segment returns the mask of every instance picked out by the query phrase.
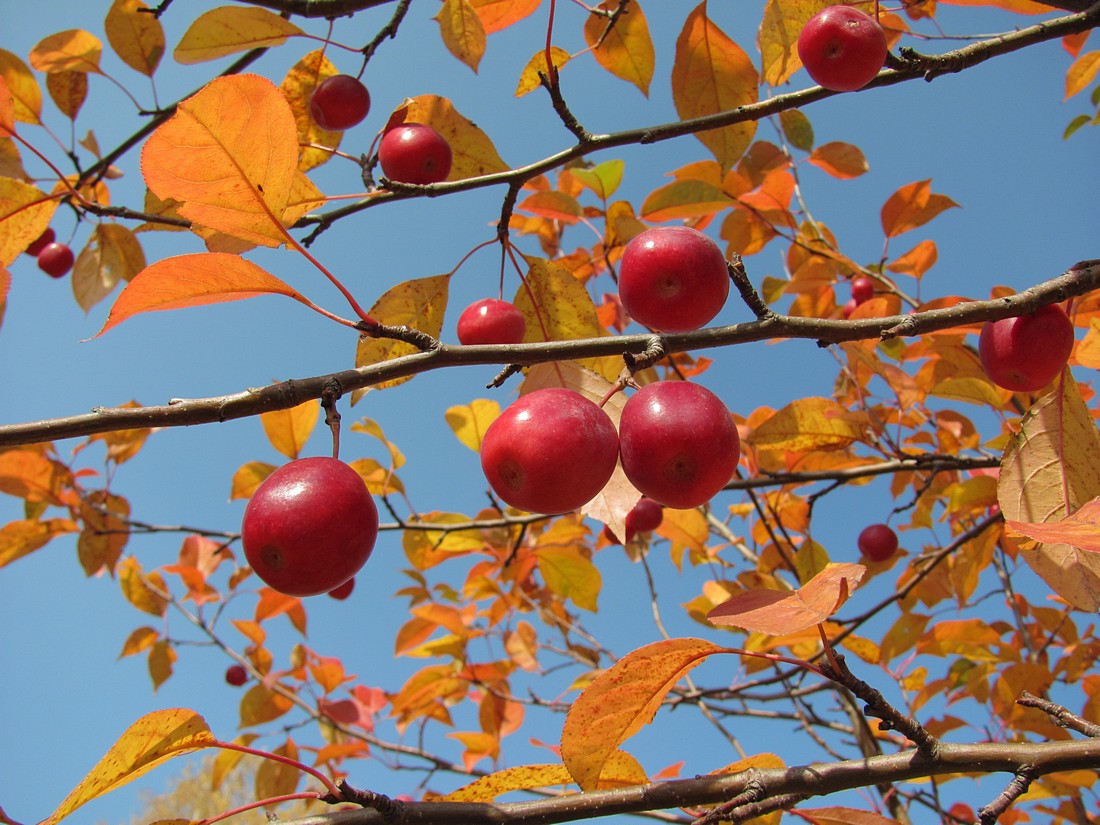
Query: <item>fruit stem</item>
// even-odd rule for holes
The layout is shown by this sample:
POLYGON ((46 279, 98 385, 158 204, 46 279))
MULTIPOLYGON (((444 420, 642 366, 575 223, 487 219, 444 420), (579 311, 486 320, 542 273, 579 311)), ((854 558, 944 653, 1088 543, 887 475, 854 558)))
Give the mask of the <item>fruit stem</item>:
POLYGON ((309 799, 321 799, 321 795, 315 792, 303 792, 299 793, 287 794, 251 802, 231 810, 197 821, 192 825, 208 825, 231 817, 246 811, 261 807, 279 804, 286 801, 309 799))
MULTIPOLYGON (((339 789, 329 778, 319 771, 298 761, 285 756, 252 748, 247 746, 221 740, 217 740, 213 746, 275 761, 292 767, 309 774, 322 783, 328 792, 338 800, 342 800, 343 796, 339 789)), ((313 792, 302 798, 320 798, 320 794, 313 792)))

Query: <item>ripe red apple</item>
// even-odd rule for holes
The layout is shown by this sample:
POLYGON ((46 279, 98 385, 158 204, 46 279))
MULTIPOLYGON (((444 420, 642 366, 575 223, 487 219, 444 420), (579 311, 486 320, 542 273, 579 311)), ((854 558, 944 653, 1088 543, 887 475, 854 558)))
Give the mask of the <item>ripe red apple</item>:
POLYGON ((873 524, 863 529, 858 537, 857 544, 864 557, 871 561, 878 562, 885 561, 894 555, 898 548, 898 538, 894 531, 886 524, 873 524))
POLYGON ((317 125, 328 131, 342 131, 357 125, 365 119, 370 109, 370 98, 368 90, 358 79, 349 75, 336 75, 326 79, 317 86, 310 99, 310 113, 317 125))
POLYGON ((637 321, 656 330, 667 332, 685 332, 701 328, 717 315, 728 297, 730 281, 725 258, 716 243, 703 233, 690 227, 676 226, 653 228, 640 233, 627 244, 621 261, 619 275, 619 295, 625 311, 637 321))
POLYGON ((407 123, 388 130, 383 136, 379 144, 378 157, 385 177, 394 181, 413 184, 431 184, 446 180, 450 173, 452 164, 452 152, 450 146, 440 133, 428 125, 415 123, 407 123))
POLYGON ((39 268, 51 277, 58 278, 64 277, 72 268, 74 261, 74 254, 68 245, 57 242, 51 242, 44 247, 37 257, 39 268))
POLYGON ((348 598, 354 590, 355 582, 355 578, 353 577, 327 593, 331 598, 342 601, 348 598))
MULTIPOLYGON (((627 515, 625 521, 626 542, 631 541, 638 533, 649 532, 657 528, 663 520, 663 507, 653 499, 643 496, 627 515)), ((622 543, 606 525, 603 531, 604 536, 611 542, 617 544, 622 543)))
POLYGON ((618 439, 613 422, 600 407, 577 392, 562 388, 545 388, 528 393, 509 406, 486 430, 481 449, 481 464, 488 482, 499 497, 514 507, 531 512, 553 514, 576 510, 596 496, 604 487, 615 469, 618 450, 618 439))
POLYGON ((511 303, 501 300, 488 298, 473 303, 464 310, 459 318, 457 326, 457 335, 460 342, 465 345, 480 344, 512 344, 522 342, 526 331, 526 324, 523 314, 511 303))
POLYGON ((235 664, 228 667, 225 673, 225 680, 230 686, 239 687, 245 684, 249 680, 249 675, 246 669, 241 665, 235 664))
POLYGON ((884 66, 888 51, 885 34, 877 21, 865 12, 849 6, 829 6, 811 18, 800 33, 797 42, 797 49, 800 59, 813 80, 821 86, 834 91, 852 91, 861 88, 871 81, 884 66))
POLYGON ((1031 314, 985 323, 979 337, 979 356, 986 374, 995 384, 1013 391, 1035 391, 1043 388, 1056 378, 1066 364, 1074 343, 1074 333, 1072 323, 1059 305, 1050 304, 1031 314))
POLYGON ((378 516, 374 502, 361 476, 345 463, 330 457, 311 457, 292 461, 275 470, 256 490, 246 506, 242 527, 242 539, 245 555, 252 568, 267 585, 284 594, 295 596, 309 596, 328 592, 343 584, 358 572, 370 556, 377 536, 378 516))
POLYGON ((36 258, 47 245, 54 242, 56 237, 55 232, 51 227, 47 227, 36 240, 35 240, 26 248, 25 252, 36 258))
POLYGON ((874 283, 871 279, 864 276, 861 276, 854 279, 851 283, 851 297, 857 305, 864 303, 872 298, 874 294, 874 283))
POLYGON ((627 478, 644 495, 668 507, 687 510, 708 502, 730 479, 739 461, 740 445, 737 429, 726 407, 718 397, 700 385, 678 381, 662 381, 647 385, 630 397, 623 408, 619 430, 621 463, 627 478))

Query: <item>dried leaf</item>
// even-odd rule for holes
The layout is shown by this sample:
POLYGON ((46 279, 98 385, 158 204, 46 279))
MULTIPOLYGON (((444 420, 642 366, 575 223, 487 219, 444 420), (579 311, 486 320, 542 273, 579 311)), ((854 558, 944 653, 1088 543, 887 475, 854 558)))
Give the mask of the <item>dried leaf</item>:
POLYGON ((224 6, 206 12, 197 18, 183 35, 173 54, 178 63, 194 64, 215 59, 249 49, 277 47, 285 43, 288 37, 305 34, 299 27, 274 12, 254 7, 247 8, 224 6))
MULTIPOLYGON (((655 53, 647 22, 639 2, 634 0, 625 13, 619 16, 610 28, 608 18, 597 14, 588 15, 585 22, 584 31, 585 40, 599 64, 610 73, 634 85, 647 97, 655 66, 655 53)), ((614 11, 621 4, 616 0, 604 0, 597 8, 603 11, 614 11)))
POLYGON ((482 777, 471 783, 442 797, 438 801, 453 802, 487 802, 512 791, 533 789, 572 784, 572 777, 564 765, 551 765, 532 765, 507 768, 482 777))

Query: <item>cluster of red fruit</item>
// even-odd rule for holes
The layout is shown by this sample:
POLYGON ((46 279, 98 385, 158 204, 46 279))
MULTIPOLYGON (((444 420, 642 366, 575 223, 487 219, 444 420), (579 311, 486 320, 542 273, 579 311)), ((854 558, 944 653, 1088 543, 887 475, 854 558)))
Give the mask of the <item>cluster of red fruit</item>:
POLYGON ((813 80, 821 86, 832 91, 854 91, 868 84, 884 66, 888 52, 885 34, 876 19, 852 6, 837 5, 828 7, 812 17, 800 32, 797 42, 797 50, 800 59, 813 80))
POLYGON ((853 279, 850 286, 851 294, 850 300, 842 307, 842 311, 845 318, 850 316, 856 307, 868 301, 874 296, 875 290, 875 286, 873 280, 865 276, 860 276, 853 279))
MULTIPOLYGON (((452 150, 444 137, 430 125, 415 123, 406 123, 387 130, 380 141, 378 156, 385 177, 396 182, 425 185, 444 181, 450 175, 452 164, 452 150)), ((357 125, 365 119, 370 109, 370 94, 360 80, 349 75, 336 75, 321 82, 310 97, 310 110, 313 120, 323 129, 330 131, 342 131, 357 125)))
POLYGON ((41 235, 27 247, 26 253, 36 258, 40 269, 51 277, 58 278, 64 277, 72 268, 74 261, 74 255, 70 247, 64 243, 56 242, 56 235, 52 228, 48 227, 41 235))

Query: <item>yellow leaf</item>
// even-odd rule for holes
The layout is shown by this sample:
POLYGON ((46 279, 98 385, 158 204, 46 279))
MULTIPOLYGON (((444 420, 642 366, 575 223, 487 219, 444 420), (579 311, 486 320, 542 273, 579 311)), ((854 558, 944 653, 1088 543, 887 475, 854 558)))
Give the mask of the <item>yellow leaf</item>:
MULTIPOLYGON (((610 28, 607 16, 592 14, 587 16, 584 28, 585 39, 598 63, 612 74, 634 85, 647 97, 655 63, 655 53, 647 22, 639 2, 635 0, 627 9, 625 14, 619 16, 610 28)), ((597 9, 607 12, 614 11, 621 4, 616 0, 604 0, 597 9)))
POLYGON ((289 711, 293 705, 291 700, 261 683, 250 688, 242 698, 240 708, 240 727, 248 727, 261 724, 275 720, 289 711))
POLYGON ((103 327, 95 338, 134 315, 146 312, 168 310, 243 299, 263 294, 281 294, 308 305, 308 301, 296 291, 252 262, 231 254, 210 252, 179 256, 160 260, 138 273, 117 298, 103 327))
POLYGON ((87 74, 82 71, 63 71, 49 74, 46 78, 47 90, 60 111, 70 119, 75 119, 87 96, 88 88, 87 74))
POLYGON ((163 616, 167 610, 168 600, 161 594, 166 592, 167 588, 161 575, 156 571, 146 574, 134 556, 129 556, 118 565, 119 583, 124 596, 137 609, 155 616, 163 616))
POLYGON ((143 717, 128 728, 103 758, 42 825, 53 825, 86 803, 130 782, 165 761, 180 754, 215 745, 216 741, 202 717, 188 709, 172 709, 153 712, 143 717))
POLYGON ((41 90, 31 70, 17 55, 0 48, 0 75, 4 78, 13 97, 16 121, 36 124, 40 123, 42 100, 41 90))
POLYGON ((830 142, 815 149, 808 158, 809 162, 817 166, 834 177, 841 179, 850 179, 866 173, 869 169, 869 165, 863 153, 857 146, 843 142, 830 142))
POLYGON ((230 500, 250 498, 262 481, 276 469, 273 465, 263 462, 249 462, 238 469, 232 479, 230 500))
POLYGON ((471 121, 460 114, 446 98, 433 95, 424 95, 404 101, 407 108, 406 121, 425 124, 433 127, 446 139, 452 150, 452 169, 448 180, 458 180, 506 171, 510 169, 500 157, 489 137, 471 121))
MULTIPOLYGON (((1051 393, 1039 399, 1022 419, 1021 429, 1005 450, 998 481, 998 500, 1006 520, 1034 523, 1044 523, 1060 521, 1100 494, 1100 436, 1073 378, 1067 372, 1062 393, 1051 393)), ((1065 543, 1053 543, 1020 549, 1020 555, 1055 592, 1079 609, 1094 612, 1100 608, 1100 555, 1079 550, 1065 543)))
POLYGON ((598 569, 577 546, 540 546, 536 553, 540 570, 548 588, 562 599, 571 599, 577 606, 592 612, 597 612, 597 601, 602 585, 602 578, 598 569))
POLYGON ((1076 362, 1080 365, 1094 369, 1100 368, 1100 319, 1092 318, 1090 322, 1090 328, 1076 349, 1074 355, 1076 362))
POLYGON ((767 589, 752 589, 736 595, 709 612, 707 618, 711 623, 720 626, 732 626, 773 636, 795 633, 823 622, 834 614, 847 600, 850 594, 859 584, 866 570, 863 565, 852 563, 830 563, 801 588, 791 591, 767 589))
POLYGON ((167 640, 159 639, 150 647, 148 655, 148 667, 155 691, 172 675, 174 665, 178 658, 178 654, 167 640))
MULTIPOLYGON (((406 326, 437 338, 441 333, 448 295, 450 275, 439 275, 406 281, 391 288, 376 301, 369 311, 370 316, 387 325, 406 326)), ((355 363, 357 367, 378 363, 419 351, 414 345, 392 339, 376 338, 365 338, 358 341, 355 363)), ((373 385, 372 389, 383 389, 396 386, 410 380, 411 375, 373 385)), ((353 394, 353 401, 361 398, 365 390, 353 394)))
MULTIPOLYGON (((686 120, 730 110, 758 100, 758 74, 750 58, 737 44, 726 36, 707 16, 705 1, 690 13, 677 40, 672 76, 673 99, 680 119, 686 120)), ((697 134, 698 139, 713 153, 724 173, 732 167, 748 148, 756 129, 756 122, 749 122, 713 129, 697 134)))
POLYGON ((574 168, 569 169, 569 174, 575 179, 593 191, 597 197, 605 201, 611 197, 622 182, 625 163, 621 160, 608 160, 590 169, 574 168))
POLYGON ((553 765, 547 764, 522 766, 504 769, 482 777, 471 783, 447 795, 440 797, 439 801, 454 802, 487 802, 512 791, 533 789, 572 784, 572 777, 564 765, 553 765))
POLYGON ((642 204, 641 215, 647 220, 656 222, 712 215, 733 205, 735 201, 723 192, 722 189, 702 180, 681 179, 664 186, 651 193, 642 204))
POLYGON ((299 27, 271 11, 255 7, 246 8, 225 6, 213 9, 203 14, 195 20, 184 34, 173 53, 178 63, 193 64, 212 60, 231 54, 255 48, 268 48, 283 45, 288 37, 305 34, 299 27))
POLYGON ((57 206, 57 201, 52 199, 39 189, 27 183, 9 178, 0 178, 0 266, 9 266, 31 242, 41 235, 49 225, 57 206))
POLYGON ((443 5, 435 19, 439 22, 443 41, 450 53, 476 72, 486 46, 486 35, 479 16, 469 0, 444 0, 443 5))
POLYGON ((405 465, 405 457, 397 446, 386 438, 385 434, 379 425, 373 420, 365 418, 351 426, 352 431, 367 434, 379 440, 387 449, 390 455, 392 469, 398 469, 405 465))
POLYGON ((562 758, 571 775, 583 791, 594 791, 606 762, 622 743, 651 721, 665 696, 684 675, 711 654, 721 652, 722 648, 706 640, 683 638, 665 640, 647 645, 626 655, 611 668, 597 676, 572 704, 563 727, 561 747, 562 758))
POLYGON ((1097 75, 1100 70, 1100 51, 1092 51, 1084 54, 1075 59, 1067 72, 1065 84, 1066 88, 1065 99, 1072 97, 1087 87, 1097 75))
MULTIPOLYGON (((542 83, 538 75, 547 75, 546 57, 545 49, 540 49, 531 58, 522 71, 515 93, 515 97, 521 97, 540 87, 542 83)), ((554 66, 559 70, 570 60, 571 56, 567 51, 555 46, 551 46, 551 59, 554 66)))
POLYGON ((41 548, 56 536, 74 532, 78 529, 75 523, 67 519, 51 519, 47 520, 21 520, 13 521, 0 527, 0 568, 41 548))
POLYGON ((299 169, 304 172, 323 164, 333 157, 333 152, 308 145, 313 144, 331 148, 339 148, 344 132, 332 132, 321 128, 312 117, 310 111, 310 100, 316 87, 328 78, 339 74, 339 70, 327 57, 324 51, 319 49, 306 54, 289 70, 280 87, 286 98, 293 114, 300 143, 302 147, 298 163, 299 169))
POLYGON ((160 198, 180 200, 179 214, 190 221, 250 242, 274 248, 287 240, 281 221, 297 181, 298 139, 294 119, 284 94, 268 80, 257 75, 243 74, 215 79, 192 97, 179 104, 176 114, 155 131, 143 148, 140 165, 148 187, 160 198))
POLYGON ((809 397, 793 402, 767 419, 748 435, 747 441, 754 446, 771 450, 800 451, 841 449, 862 437, 866 416, 861 413, 852 413, 830 399, 818 397, 809 397))
POLYGON ((138 628, 131 632, 124 644, 123 648, 119 656, 120 659, 136 654, 145 650, 152 646, 159 637, 159 633, 152 627, 145 626, 138 628))
POLYGON ((796 46, 798 36, 811 17, 829 4, 831 0, 768 0, 764 10, 763 18, 758 36, 758 43, 762 57, 762 70, 764 81, 774 86, 778 86, 786 82, 802 65, 796 46))
POLYGON ((99 63, 102 51, 102 42, 91 33, 80 29, 72 29, 53 34, 40 41, 31 51, 29 55, 30 64, 36 70, 48 73, 67 71, 89 72, 100 74, 99 63))
POLYGON ((115 0, 104 21, 104 29, 109 43, 121 60, 132 69, 151 77, 158 66, 165 49, 165 37, 160 21, 154 14, 140 10, 150 8, 141 0, 115 0))
POLYGON ((450 407, 445 414, 446 421, 458 438, 460 442, 476 452, 480 452, 481 445, 486 429, 500 415, 500 405, 496 401, 484 399, 475 399, 468 404, 450 407))
POLYGON ((130 280, 146 266, 146 259, 140 243, 130 228, 121 225, 104 223, 98 226, 87 244, 78 256, 71 276, 73 292, 78 304, 87 312, 112 291, 120 280, 130 280))
POLYGON ((268 412, 260 415, 261 424, 270 442, 276 450, 291 459, 297 459, 311 434, 319 417, 320 406, 317 400, 311 399, 293 408, 268 412))
POLYGON ((357 472, 362 477, 370 492, 374 495, 387 495, 394 492, 404 493, 404 487, 402 482, 394 473, 392 468, 385 468, 374 459, 362 458, 349 462, 349 466, 357 472))

